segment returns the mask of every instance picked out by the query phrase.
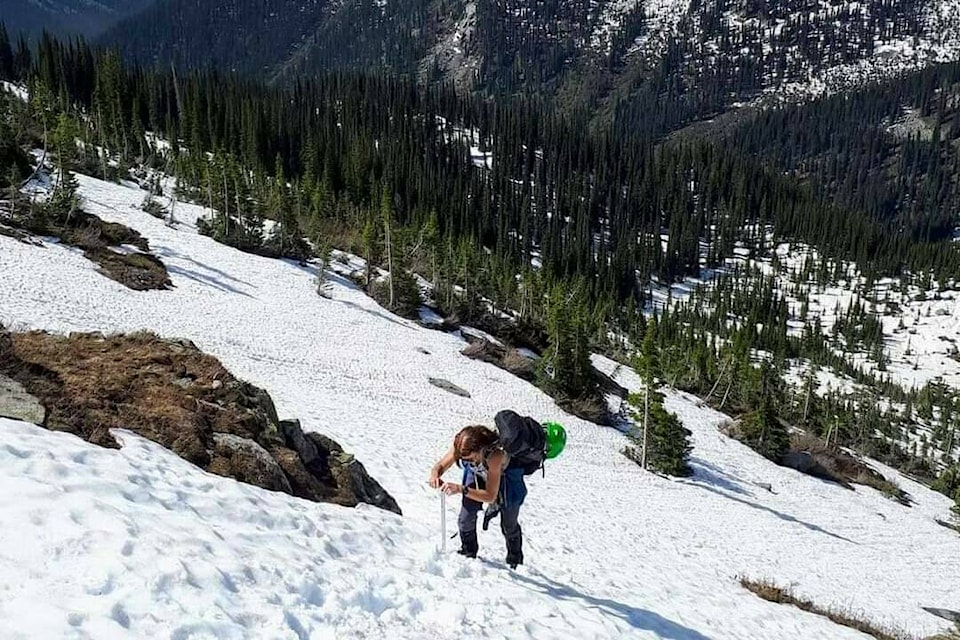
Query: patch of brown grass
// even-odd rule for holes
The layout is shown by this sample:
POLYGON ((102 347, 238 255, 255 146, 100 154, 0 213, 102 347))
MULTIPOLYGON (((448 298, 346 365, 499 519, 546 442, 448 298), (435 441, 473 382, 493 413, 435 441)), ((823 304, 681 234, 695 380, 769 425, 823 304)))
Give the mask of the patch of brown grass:
POLYGON ((99 265, 102 274, 130 288, 138 291, 169 288, 173 286, 165 266, 159 259, 149 253, 149 243, 138 232, 122 224, 107 222, 91 214, 78 211, 66 222, 45 224, 42 228, 33 228, 27 219, 7 221, 23 230, 0 226, 0 232, 26 242, 30 242, 30 232, 57 237, 65 244, 82 249, 85 257, 99 265), (134 246, 144 253, 131 253, 114 251, 111 247, 118 247, 122 245, 134 246))
POLYGON ((116 446, 108 429, 121 428, 132 430, 171 449, 188 460, 202 466, 207 463, 208 440, 213 430, 249 437, 255 434, 247 413, 214 404, 239 384, 216 359, 184 345, 162 340, 152 334, 144 332, 122 336, 106 337, 99 334, 71 334, 68 338, 36 331, 12 335, 12 354, 0 354, 0 370, 19 382, 48 409, 46 427, 71 432, 102 446, 116 446))
POLYGON ((826 470, 840 482, 858 484, 871 487, 906 506, 910 506, 910 496, 897 485, 859 459, 835 446, 831 446, 816 436, 806 433, 797 433, 791 439, 791 450, 808 452, 818 464, 826 470))
POLYGON ((99 265, 102 273, 108 277, 136 291, 168 289, 173 286, 164 264, 153 255, 140 253, 121 254, 106 247, 85 250, 85 256, 99 265))
POLYGON ((780 587, 770 581, 741 578, 740 583, 743 587, 767 601, 795 606, 799 609, 825 617, 837 624, 855 629, 861 632, 872 636, 878 640, 916 640, 916 637, 902 630, 877 625, 854 612, 834 607, 824 607, 802 598, 796 596, 788 589, 780 587))
POLYGON ((525 356, 516 349, 508 349, 502 358, 502 364, 503 368, 524 380, 532 381, 535 377, 535 364, 533 360, 525 356))
POLYGON ((58 229, 63 240, 80 248, 84 249, 109 246, 132 245, 145 252, 149 250, 149 243, 137 231, 118 223, 107 222, 94 215, 82 212, 75 213, 69 227, 58 229))

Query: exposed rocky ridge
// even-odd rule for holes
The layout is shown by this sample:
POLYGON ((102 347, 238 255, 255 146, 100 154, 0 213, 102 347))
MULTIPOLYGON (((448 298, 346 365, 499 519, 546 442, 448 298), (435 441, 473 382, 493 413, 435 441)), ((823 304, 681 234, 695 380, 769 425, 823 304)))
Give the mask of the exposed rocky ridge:
POLYGON ((185 340, 166 340, 146 332, 108 337, 95 333, 60 336, 39 332, 11 334, 0 328, 0 378, 17 384, 0 384, 0 409, 11 397, 20 397, 22 406, 31 407, 31 396, 42 409, 40 424, 46 428, 73 433, 96 445, 118 447, 110 429, 125 428, 167 447, 186 460, 210 472, 310 500, 353 506, 363 502, 400 514, 396 501, 365 471, 362 464, 331 439, 316 433, 304 433, 297 420, 281 421, 268 392, 232 376, 219 361, 185 340))

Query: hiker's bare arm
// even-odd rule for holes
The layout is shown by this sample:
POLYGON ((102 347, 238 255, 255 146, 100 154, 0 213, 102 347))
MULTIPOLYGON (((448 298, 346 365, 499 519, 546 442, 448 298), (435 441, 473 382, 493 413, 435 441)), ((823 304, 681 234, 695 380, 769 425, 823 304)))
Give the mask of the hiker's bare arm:
POLYGON ((442 485, 440 478, 446 470, 450 468, 455 463, 455 451, 452 445, 445 454, 441 458, 431 469, 429 480, 430 487, 437 488, 442 485))
POLYGON ((486 487, 483 489, 470 488, 465 496, 478 502, 491 503, 495 501, 498 495, 502 474, 505 455, 502 451, 497 451, 491 455, 487 461, 488 469, 486 487))

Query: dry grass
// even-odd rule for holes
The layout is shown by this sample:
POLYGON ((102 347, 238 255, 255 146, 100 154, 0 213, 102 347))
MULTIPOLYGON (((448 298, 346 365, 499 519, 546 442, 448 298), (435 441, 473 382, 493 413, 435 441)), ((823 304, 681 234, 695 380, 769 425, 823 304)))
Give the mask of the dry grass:
POLYGON ((502 359, 503 368, 524 380, 533 380, 535 377, 535 362, 522 354, 516 349, 508 349, 502 359))
POLYGON ((740 585, 767 601, 795 606, 799 609, 825 617, 837 624, 855 629, 861 632, 872 636, 878 640, 916 640, 916 636, 899 629, 895 629, 875 624, 852 611, 833 607, 824 607, 802 598, 797 597, 789 590, 765 580, 753 580, 745 578, 740 578, 740 585))
POLYGON ((108 277, 136 291, 164 289, 172 288, 172 282, 164 264, 153 255, 141 253, 122 254, 107 248, 86 249, 85 256, 99 265, 102 273, 108 277))
POLYGON ((58 237, 63 243, 83 250, 85 257, 99 265, 102 274, 134 290, 166 289, 173 286, 165 266, 159 259, 149 253, 148 241, 136 231, 121 224, 106 222, 93 215, 78 210, 67 223, 48 223, 42 228, 34 228, 22 221, 10 220, 11 224, 22 227, 22 230, 0 227, 0 232, 29 243, 31 232, 58 237), (117 252, 110 248, 123 245, 133 246, 143 253, 117 252))
POLYGON ((12 335, 12 348, 0 349, 0 370, 19 382, 48 409, 46 427, 71 432, 102 446, 116 446, 108 429, 121 428, 133 430, 169 448, 194 463, 204 465, 207 449, 202 437, 216 431, 251 437, 254 433, 249 414, 229 406, 215 406, 214 402, 233 399, 238 383, 216 359, 186 346, 162 340, 146 332, 108 338, 98 334, 73 334, 66 338, 37 331, 12 335))
POLYGON ((842 484, 853 483, 871 487, 906 506, 911 505, 909 495, 893 482, 871 468, 859 459, 835 446, 828 445, 821 439, 806 433, 797 433, 791 439, 791 450, 808 453, 833 480, 842 484))

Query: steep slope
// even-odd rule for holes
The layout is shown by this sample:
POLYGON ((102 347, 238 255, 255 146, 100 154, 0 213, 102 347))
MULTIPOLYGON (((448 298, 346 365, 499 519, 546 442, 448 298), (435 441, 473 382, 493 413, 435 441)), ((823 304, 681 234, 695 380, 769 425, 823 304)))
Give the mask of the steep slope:
POLYGON ((22 31, 31 36, 38 36, 43 30, 60 35, 73 35, 96 36, 114 24, 127 17, 134 15, 154 2, 156 0, 0 0, 0 19, 11 33, 15 34, 22 31))
POLYGON ((960 12, 951 0, 902 0, 866 3, 730 0, 639 2, 635 0, 601 0, 575 3, 474 0, 419 0, 402 4, 359 0, 301 2, 224 0, 200 6, 180 0, 164 0, 144 14, 117 27, 104 38, 142 60, 198 65, 207 64, 260 72, 279 80, 292 80, 299 73, 333 69, 365 69, 417 74, 421 79, 453 81, 461 88, 497 93, 532 92, 559 98, 565 106, 599 108, 633 124, 642 112, 650 116, 648 101, 657 97, 679 112, 677 120, 659 123, 667 129, 717 113, 744 102, 795 99, 847 89, 939 62, 957 60, 960 52, 960 12))
MULTIPOLYGON (((424 329, 383 311, 347 281, 334 277, 329 299, 316 296, 313 268, 242 254, 195 234, 198 207, 178 204, 177 229, 139 211, 143 191, 81 177, 81 189, 91 213, 137 228, 166 262, 176 289, 138 294, 100 276, 84 258, 54 243, 38 248, 0 236, 0 323, 17 328, 118 332, 149 328, 163 335, 188 338, 274 397, 281 415, 300 415, 305 427, 327 432, 368 462, 369 470, 399 502, 405 516, 309 504, 192 470, 174 456, 126 433, 121 452, 100 450, 63 435, 8 421, 0 421, 0 510, 6 525, 0 534, 0 554, 0 594, 0 626, 20 638, 62 635, 128 637, 410 637, 657 638, 864 637, 814 616, 758 600, 738 587, 737 576, 762 577, 793 585, 801 595, 859 610, 872 618, 927 634, 943 626, 919 606, 945 606, 960 567, 957 556, 945 553, 957 535, 933 523, 949 509, 950 500, 889 471, 917 502, 912 509, 893 503, 871 489, 845 490, 770 464, 715 429, 725 416, 698 406, 690 396, 670 393, 667 404, 693 432, 695 476, 678 482, 643 473, 620 454, 624 436, 565 415, 541 392, 497 368, 462 357, 459 336, 424 329), (570 445, 541 478, 534 476, 522 516, 529 564, 511 573, 500 564, 504 546, 497 532, 482 533, 480 562, 437 553, 440 500, 425 484, 426 472, 458 427, 486 422, 503 407, 566 424, 570 445), (428 376, 442 377, 471 392, 468 399, 429 386, 428 376)), ((629 388, 638 389, 637 377, 600 359, 596 361, 629 388)))

